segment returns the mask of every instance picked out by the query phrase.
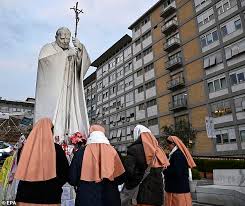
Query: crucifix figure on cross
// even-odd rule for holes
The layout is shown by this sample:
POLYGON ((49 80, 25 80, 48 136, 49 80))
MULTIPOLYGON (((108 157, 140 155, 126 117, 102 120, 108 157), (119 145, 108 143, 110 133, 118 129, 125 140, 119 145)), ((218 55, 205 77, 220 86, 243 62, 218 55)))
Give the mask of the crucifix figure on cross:
POLYGON ((75 14, 75 18, 76 22, 75 27, 75 38, 77 35, 77 31, 78 23, 80 19, 79 20, 79 15, 80 13, 84 13, 82 10, 78 9, 78 2, 76 2, 76 6, 75 6, 72 8, 69 9, 74 10, 75 14))

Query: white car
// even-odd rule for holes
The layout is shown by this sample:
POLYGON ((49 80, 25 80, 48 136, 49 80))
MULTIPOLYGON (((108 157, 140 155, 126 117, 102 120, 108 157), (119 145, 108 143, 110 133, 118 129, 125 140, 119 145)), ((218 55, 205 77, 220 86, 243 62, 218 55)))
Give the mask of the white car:
POLYGON ((8 143, 1 141, 0 142, 0 159, 1 159, 7 156, 11 153, 13 149, 12 145, 11 145, 8 143))

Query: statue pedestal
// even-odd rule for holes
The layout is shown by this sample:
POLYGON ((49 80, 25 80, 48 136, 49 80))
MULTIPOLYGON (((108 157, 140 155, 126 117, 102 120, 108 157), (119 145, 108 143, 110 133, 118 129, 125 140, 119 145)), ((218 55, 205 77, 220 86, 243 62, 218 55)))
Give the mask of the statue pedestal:
POLYGON ((75 205, 75 201, 76 195, 75 191, 73 187, 67 183, 62 187, 63 191, 61 199, 61 206, 73 206, 75 205))

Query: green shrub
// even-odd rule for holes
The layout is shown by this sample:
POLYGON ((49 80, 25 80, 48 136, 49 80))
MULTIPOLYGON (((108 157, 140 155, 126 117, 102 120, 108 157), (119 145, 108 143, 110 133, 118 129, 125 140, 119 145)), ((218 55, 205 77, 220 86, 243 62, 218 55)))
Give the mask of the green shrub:
POLYGON ((197 158, 194 160, 197 166, 196 169, 200 171, 201 172, 213 172, 213 169, 245 169, 245 160, 222 160, 204 159, 197 159, 197 158))
POLYGON ((195 180, 200 180, 201 178, 201 176, 198 170, 196 169, 192 169, 192 179, 195 180))

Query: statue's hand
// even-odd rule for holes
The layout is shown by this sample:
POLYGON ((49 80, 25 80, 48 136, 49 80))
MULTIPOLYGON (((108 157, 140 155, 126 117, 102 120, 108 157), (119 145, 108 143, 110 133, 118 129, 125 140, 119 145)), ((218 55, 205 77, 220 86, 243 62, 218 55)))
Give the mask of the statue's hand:
POLYGON ((77 38, 73 37, 72 38, 72 42, 74 46, 75 47, 81 49, 82 49, 82 44, 81 43, 77 38))
POLYGON ((77 54, 76 50, 73 48, 69 48, 71 49, 67 50, 67 53, 68 57, 72 56, 76 56, 77 54))

